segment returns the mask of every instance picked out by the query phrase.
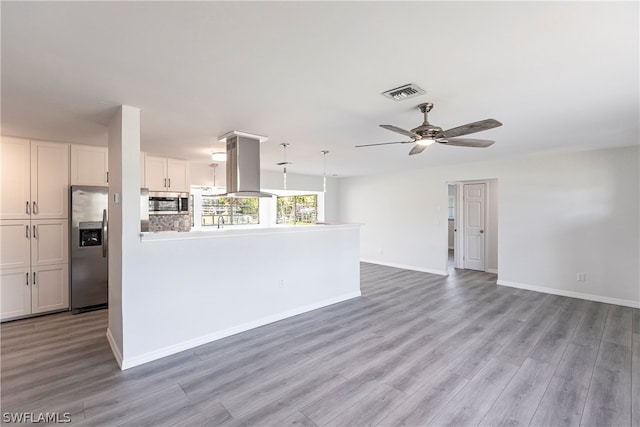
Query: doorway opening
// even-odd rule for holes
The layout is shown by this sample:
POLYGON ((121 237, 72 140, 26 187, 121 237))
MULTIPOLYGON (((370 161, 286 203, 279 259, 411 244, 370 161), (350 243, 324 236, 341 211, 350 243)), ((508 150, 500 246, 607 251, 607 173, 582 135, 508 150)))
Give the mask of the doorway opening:
POLYGON ((448 228, 447 239, 447 271, 454 273, 456 269, 468 269, 498 274, 498 255, 497 251, 498 239, 498 179, 487 179, 485 180, 461 181, 447 183, 447 224, 448 228))

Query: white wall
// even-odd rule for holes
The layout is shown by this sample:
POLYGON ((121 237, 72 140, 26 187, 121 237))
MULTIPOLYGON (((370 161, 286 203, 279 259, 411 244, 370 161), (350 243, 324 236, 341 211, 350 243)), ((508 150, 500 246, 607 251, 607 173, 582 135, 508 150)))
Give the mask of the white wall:
POLYGON ((187 234, 170 236, 171 240, 150 240, 137 243, 136 272, 130 271, 129 286, 126 292, 126 306, 123 368, 127 368, 257 326, 360 295, 359 260, 359 226, 321 226, 283 228, 275 231, 257 230, 255 234, 229 235, 232 231, 205 232, 193 238, 187 234))
POLYGON ((499 182, 498 201, 498 231, 499 283, 534 288, 550 292, 596 299, 633 306, 640 306, 639 239, 639 152, 636 146, 623 148, 572 153, 545 153, 519 158, 471 164, 445 166, 385 175, 341 179, 339 195, 339 221, 364 223, 361 234, 361 255, 363 259, 444 274, 446 269, 447 235, 446 214, 447 182, 497 178, 499 182), (397 195, 392 210, 385 201, 390 193, 397 195), (576 282, 576 272, 586 272, 586 282, 576 282))

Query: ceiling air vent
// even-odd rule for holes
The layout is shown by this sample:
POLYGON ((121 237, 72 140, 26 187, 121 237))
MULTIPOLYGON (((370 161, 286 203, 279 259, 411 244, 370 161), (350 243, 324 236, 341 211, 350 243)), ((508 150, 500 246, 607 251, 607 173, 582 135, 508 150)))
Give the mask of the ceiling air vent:
POLYGON ((426 94, 426 91, 422 89, 418 86, 416 84, 410 83, 397 88, 396 88, 383 92, 382 95, 396 101, 399 101, 419 96, 426 94))

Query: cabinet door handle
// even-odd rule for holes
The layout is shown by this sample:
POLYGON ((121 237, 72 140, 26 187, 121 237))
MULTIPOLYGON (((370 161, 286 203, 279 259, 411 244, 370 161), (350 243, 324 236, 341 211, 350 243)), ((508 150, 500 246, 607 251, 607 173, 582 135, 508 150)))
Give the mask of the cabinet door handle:
POLYGON ((33 272, 33 285, 36 285, 36 272, 33 272))
POLYGON ((171 180, 172 179, 168 178, 168 188, 172 187, 171 186, 171 180))
POLYGON ((26 201, 26 214, 29 215, 31 214, 30 204, 29 201, 26 201))
POLYGON ((107 170, 106 175, 106 181, 108 184, 109 180, 109 173, 107 170))
POLYGON ((25 226, 26 230, 26 234, 25 235, 26 239, 30 239, 29 226, 27 225, 25 226))
POLYGON ((38 214, 38 209, 37 202, 35 201, 32 202, 33 208, 33 214, 38 214))
POLYGON ((36 225, 33 225, 33 235, 34 239, 37 239, 38 238, 37 233, 37 229, 36 225))
POLYGON ((26 273, 26 286, 29 286, 29 273, 26 273))

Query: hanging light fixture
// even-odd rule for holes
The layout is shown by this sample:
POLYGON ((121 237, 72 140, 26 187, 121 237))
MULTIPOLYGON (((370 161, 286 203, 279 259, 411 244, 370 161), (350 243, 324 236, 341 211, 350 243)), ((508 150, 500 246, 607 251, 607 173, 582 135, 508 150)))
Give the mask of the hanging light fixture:
POLYGON ((218 163, 213 163, 209 165, 213 170, 213 187, 216 187, 216 170, 219 165, 218 163))
POLYGON ((326 154, 330 153, 329 152, 328 150, 322 150, 321 152, 323 155, 323 192, 327 193, 326 192, 327 186, 326 164, 326 154))
POLYGON ((291 145, 288 143, 282 143, 279 145, 283 147, 283 162, 276 163, 278 164, 276 165, 283 166, 283 187, 286 191, 287 187, 287 174, 286 165, 292 164, 293 163, 287 161, 286 158, 286 153, 287 147, 291 145))

